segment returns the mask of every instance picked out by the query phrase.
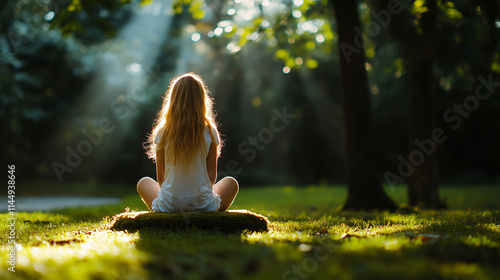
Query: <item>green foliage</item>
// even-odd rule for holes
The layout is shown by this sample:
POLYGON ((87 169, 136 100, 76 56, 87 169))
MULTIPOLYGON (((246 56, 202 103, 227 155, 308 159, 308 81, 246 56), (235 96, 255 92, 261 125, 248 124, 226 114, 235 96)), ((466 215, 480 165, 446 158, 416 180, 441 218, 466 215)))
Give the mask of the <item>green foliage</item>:
MULTIPOLYGON (((122 212, 125 206, 145 208, 138 195, 126 199, 123 203, 97 211, 106 219, 88 222, 83 217, 88 208, 73 209, 65 213, 17 213, 17 256, 16 273, 8 272, 6 235, 1 236, 0 277, 7 279, 128 279, 132 278, 149 279, 167 278, 186 279, 215 278, 240 279, 281 279, 289 271, 288 277, 297 277, 295 267, 312 279, 456 279, 494 279, 500 271, 497 265, 500 258, 500 234, 498 202, 499 187, 444 188, 453 211, 419 211, 412 213, 363 212, 341 212, 331 210, 332 206, 340 206, 345 197, 345 189, 337 187, 303 187, 286 186, 251 189, 242 189, 233 208, 247 208, 270 216, 270 232, 257 233, 227 234, 190 228, 184 231, 139 231, 134 233, 109 230, 112 215, 122 212), (496 201, 490 210, 476 210, 489 201, 496 201), (468 206, 473 208, 457 210, 457 206, 468 206)), ((391 194, 404 197, 404 188, 398 185, 391 194)), ((1 223, 0 230, 7 231, 7 223, 1 223)), ((9 215, 0 213, 0 218, 5 220, 9 215)))
MULTIPOLYGON (((441 13, 441 19, 445 21, 452 21, 460 19, 463 17, 462 13, 456 8, 454 2, 450 1, 445 1, 437 0, 437 6, 441 13)), ((421 18, 422 14, 423 14, 429 11, 429 6, 428 8, 427 0, 418 0, 413 2, 413 4, 411 7, 411 12, 414 16, 414 23, 418 24, 421 18)))
POLYGON ((92 73, 93 60, 85 54, 86 48, 69 38, 65 38, 57 31, 49 30, 49 26, 44 18, 45 12, 38 2, 20 2, 7 4, 1 18, 3 31, 0 35, 0 90, 3 94, 0 98, 0 123, 10 137, 2 137, 2 158, 18 164, 24 164, 29 163, 36 166, 37 162, 35 152, 40 149, 47 132, 54 128, 54 123, 69 109, 70 105, 78 95, 79 89, 92 73))
MULTIPOLYGON (((56 11, 47 11, 55 13, 52 20, 50 20, 51 27, 58 29, 66 36, 72 36, 86 43, 96 43, 101 42, 108 38, 115 36, 118 29, 126 23, 130 16, 131 3, 138 2, 133 0, 91 0, 87 1, 76 0, 72 0, 65 5, 61 4, 56 11)), ((152 1, 140 1, 140 3, 147 2, 152 1)), ((53 7, 49 6, 49 10, 53 7)))
POLYGON ((205 17, 205 13, 204 9, 206 5, 205 1, 203 0, 176 0, 176 2, 174 2, 174 12, 178 13, 182 12, 181 2, 185 4, 189 4, 188 12, 192 15, 194 19, 202 19, 205 17))
MULTIPOLYGON (((237 54, 247 43, 258 42, 263 42, 269 51, 276 52, 276 58, 283 61, 285 67, 283 72, 287 73, 293 68, 307 68, 312 69, 317 68, 319 64, 318 60, 330 60, 335 37, 331 22, 332 12, 326 0, 308 0, 295 2, 289 1, 272 1, 268 3, 260 3, 255 5, 243 2, 236 2, 230 1, 216 6, 219 16, 215 27, 207 33, 208 37, 225 37, 229 40, 227 47, 230 53, 237 54)), ((209 9, 204 1, 177 0, 174 4, 174 10, 178 13, 183 11, 183 6, 188 5, 189 11, 195 19, 202 19, 199 15, 204 14, 203 9, 209 9)))
POLYGON ((175 0, 173 3, 173 11, 177 14, 184 12, 186 7, 187 7, 187 12, 191 14, 193 18, 199 20, 204 18, 205 16, 206 3, 205 0, 175 0))
POLYGON ((496 53, 495 53, 491 68, 492 71, 497 73, 500 74, 500 56, 498 52, 496 53))
POLYGON ((424 0, 415 0, 412 7, 412 11, 414 14, 423 13, 427 12, 429 10, 426 4, 426 1, 424 0))

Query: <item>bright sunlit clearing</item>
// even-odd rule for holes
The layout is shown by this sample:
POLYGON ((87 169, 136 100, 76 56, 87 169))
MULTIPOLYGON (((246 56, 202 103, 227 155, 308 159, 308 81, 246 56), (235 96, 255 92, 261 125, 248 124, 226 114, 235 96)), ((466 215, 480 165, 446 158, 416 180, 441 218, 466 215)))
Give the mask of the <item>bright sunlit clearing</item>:
POLYGON ((200 40, 201 38, 201 37, 200 33, 196 32, 192 34, 191 39, 192 41, 196 42, 200 40))

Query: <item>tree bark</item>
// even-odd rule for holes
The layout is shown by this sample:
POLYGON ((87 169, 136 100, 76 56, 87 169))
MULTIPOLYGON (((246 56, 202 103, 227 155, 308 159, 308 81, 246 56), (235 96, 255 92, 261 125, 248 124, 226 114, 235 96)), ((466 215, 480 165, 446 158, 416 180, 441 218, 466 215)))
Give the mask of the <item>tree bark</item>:
POLYGON ((356 0, 330 0, 329 3, 333 6, 336 16, 336 22, 339 39, 339 49, 342 84, 342 91, 345 123, 346 145, 349 164, 348 196, 342 210, 394 210, 398 207, 387 195, 382 187, 379 177, 372 136, 371 108, 367 74, 365 68, 365 53, 361 36, 357 36, 357 30, 360 30, 360 23, 356 0))

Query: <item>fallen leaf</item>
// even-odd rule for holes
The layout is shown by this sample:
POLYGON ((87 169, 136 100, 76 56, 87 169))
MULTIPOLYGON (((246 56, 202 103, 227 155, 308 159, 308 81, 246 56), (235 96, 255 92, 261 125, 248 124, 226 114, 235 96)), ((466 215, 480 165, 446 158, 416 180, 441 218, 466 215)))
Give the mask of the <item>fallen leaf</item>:
POLYGON ((354 234, 343 233, 340 238, 341 239, 347 238, 350 237, 362 238, 364 236, 352 235, 354 234))
POLYGON ((410 237, 410 240, 419 240, 425 243, 432 244, 433 244, 441 240, 442 236, 437 234, 417 234, 409 232, 406 233, 406 236, 410 237))

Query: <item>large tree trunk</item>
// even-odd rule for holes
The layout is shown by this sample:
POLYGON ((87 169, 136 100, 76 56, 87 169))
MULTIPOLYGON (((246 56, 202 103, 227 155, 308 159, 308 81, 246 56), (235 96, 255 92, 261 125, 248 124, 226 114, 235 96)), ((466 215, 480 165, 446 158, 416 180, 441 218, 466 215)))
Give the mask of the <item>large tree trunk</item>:
POLYGON ((342 210, 394 210, 398 207, 385 193, 380 182, 372 138, 371 108, 367 74, 365 68, 365 56, 362 38, 356 36, 356 30, 360 30, 360 23, 356 0, 329 0, 336 13, 336 22, 339 39, 339 48, 342 84, 343 102, 345 122, 346 143, 349 166, 348 196, 342 210))
POLYGON ((440 208, 442 207, 438 192, 436 155, 437 145, 431 138, 432 132, 435 127, 435 95, 432 58, 426 52, 423 57, 418 56, 418 59, 411 59, 406 63, 406 67, 408 74, 410 101, 410 149, 408 161, 414 166, 414 170, 409 177, 408 186, 408 201, 410 205, 425 208, 440 208), (425 152, 416 144, 415 140, 421 141, 425 144, 425 152))
POLYGON ((435 37, 436 13, 437 11, 436 0, 427 0, 428 12, 422 14, 421 21, 423 33, 419 44, 413 44, 413 47, 407 47, 405 52, 409 79, 410 107, 410 155, 419 153, 425 156, 423 163, 415 165, 415 171, 409 176, 408 195, 408 201, 410 205, 426 208, 445 208, 439 197, 437 178, 437 164, 436 160, 437 144, 434 140, 430 141, 432 148, 426 152, 416 145, 415 140, 424 141, 424 139, 432 139, 433 130, 436 129, 435 114, 435 94, 434 61, 435 37), (416 45, 419 49, 414 49, 416 45))
MULTIPOLYGON (((434 65, 435 31, 437 7, 436 0, 427 0, 426 5, 428 10, 420 15, 420 22, 421 32, 418 32, 412 21, 413 17, 405 8, 401 13, 392 14, 389 23, 389 32, 398 44, 402 52, 405 67, 407 71, 410 100, 410 117, 409 132, 410 140, 408 161, 412 166, 413 172, 410 172, 408 183, 408 201, 410 205, 425 208, 445 208, 439 196, 437 178, 437 164, 436 160, 437 144, 433 139, 433 132, 436 128, 435 115, 435 88, 434 65), (416 141, 422 144, 417 145, 416 141)), ((378 12, 386 10, 389 5, 389 0, 374 1, 378 12)))

